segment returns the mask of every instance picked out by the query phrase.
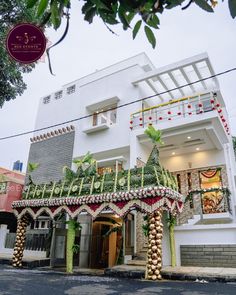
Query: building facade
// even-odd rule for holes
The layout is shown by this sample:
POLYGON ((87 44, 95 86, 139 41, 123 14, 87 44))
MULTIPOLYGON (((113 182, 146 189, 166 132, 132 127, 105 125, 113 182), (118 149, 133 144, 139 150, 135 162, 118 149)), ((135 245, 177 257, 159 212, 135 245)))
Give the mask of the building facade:
MULTIPOLYGON (((63 178, 62 170, 65 165, 73 168, 73 159, 81 159, 89 150, 97 161, 97 172, 101 175, 115 171, 144 166, 152 149, 152 144, 144 131, 150 124, 161 131, 164 144, 159 147, 161 164, 176 176, 180 193, 188 197, 182 214, 178 217, 175 235, 177 258, 177 265, 236 266, 236 243, 235 230, 236 226, 235 215, 235 180, 236 170, 228 117, 223 97, 211 63, 206 53, 201 54, 161 68, 156 68, 147 56, 142 53, 65 85, 57 91, 41 98, 36 121, 36 129, 63 123, 56 128, 51 126, 43 133, 35 133, 31 140, 29 162, 36 162, 41 165, 32 175, 33 182, 40 184, 57 181, 63 178)), ((125 221, 126 234, 125 255, 127 260, 133 256, 145 257, 147 242, 142 230, 143 216, 134 210, 125 221)), ((105 229, 106 222, 95 223, 88 215, 82 215, 80 219, 82 224, 80 266, 88 266, 88 260, 95 255, 94 250, 105 229)), ((163 241, 163 265, 170 265, 170 253, 168 243, 168 228, 163 241)), ((103 246, 109 252, 108 240, 103 246)), ((105 216, 113 212, 104 212, 105 216)), ((99 266, 99 259, 95 264, 99 266)), ((100 266, 105 267, 102 261, 100 266)))
POLYGON ((9 232, 14 233, 16 230, 17 221, 12 211, 13 211, 11 206, 13 201, 16 201, 21 199, 24 182, 25 175, 18 171, 14 171, 0 167, 0 251, 4 249, 5 245, 6 237, 9 232))

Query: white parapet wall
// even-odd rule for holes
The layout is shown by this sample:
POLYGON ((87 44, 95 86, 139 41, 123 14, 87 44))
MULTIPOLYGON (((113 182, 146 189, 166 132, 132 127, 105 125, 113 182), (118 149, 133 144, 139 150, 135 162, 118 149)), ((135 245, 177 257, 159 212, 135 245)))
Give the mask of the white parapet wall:
POLYGON ((0 226, 0 251, 5 248, 5 242, 7 233, 9 233, 9 229, 8 231, 7 226, 8 225, 2 224, 0 226))
POLYGON ((180 246, 189 245, 195 246, 200 245, 227 245, 236 246, 236 223, 232 224, 213 224, 209 225, 177 226, 175 228, 175 232, 176 254, 177 266, 181 266, 180 246))

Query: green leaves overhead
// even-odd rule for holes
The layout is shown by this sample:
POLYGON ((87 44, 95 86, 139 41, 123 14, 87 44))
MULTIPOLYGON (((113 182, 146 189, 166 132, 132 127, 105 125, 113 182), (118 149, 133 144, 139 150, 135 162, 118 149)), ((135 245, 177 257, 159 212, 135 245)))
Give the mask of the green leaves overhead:
POLYGON ((234 18, 236 17, 236 0, 229 0, 228 2, 230 13, 233 19, 234 18))
POLYGON ((37 12, 37 16, 41 16, 44 12, 48 5, 49 0, 41 0, 39 4, 37 12))
POLYGON ((149 27, 145 25, 144 29, 145 31, 145 33, 149 42, 150 42, 153 48, 155 48, 156 44, 156 40, 154 35, 152 31, 149 27))
POLYGON ((142 22, 140 19, 135 25, 135 26, 133 30, 133 38, 134 40, 141 26, 142 22))
POLYGON ((26 8, 27 7, 28 8, 32 8, 38 1, 39 0, 27 0, 26 8))
MULTIPOLYGON (((182 9, 186 9, 194 3, 202 9, 208 12, 214 12, 214 8, 217 4, 217 0, 145 0, 114 0, 110 1, 104 0, 80 0, 82 3, 82 14, 84 15, 84 19, 89 23, 93 23, 94 17, 97 16, 102 20, 110 32, 114 33, 110 26, 121 24, 124 30, 132 29, 132 36, 134 40, 140 31, 141 24, 144 23, 144 31, 147 39, 154 49, 156 45, 156 38, 153 29, 159 29, 160 22, 159 17, 163 11, 172 9, 178 6, 182 6, 182 9), (131 24, 134 19, 135 21, 135 25, 131 24)), ((27 7, 31 8, 35 6, 37 7, 37 15, 41 20, 40 24, 52 23, 56 30, 61 24, 61 19, 64 17, 66 8, 70 7, 70 0, 25 0, 27 3, 27 7)), ((228 0, 230 13, 233 19, 236 17, 236 0, 228 0)))
POLYGON ((214 12, 214 11, 211 5, 209 4, 208 3, 206 0, 194 0, 194 1, 199 7, 208 12, 214 12))

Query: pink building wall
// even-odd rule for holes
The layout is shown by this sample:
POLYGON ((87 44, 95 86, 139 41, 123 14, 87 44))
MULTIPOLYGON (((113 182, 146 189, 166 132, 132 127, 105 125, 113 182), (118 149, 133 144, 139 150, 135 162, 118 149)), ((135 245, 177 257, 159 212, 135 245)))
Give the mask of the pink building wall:
POLYGON ((7 184, 6 192, 3 194, 0 193, 0 212, 12 212, 12 210, 11 205, 13 201, 21 199, 24 182, 25 175, 19 172, 15 171, 13 171, 3 168, 0 167, 0 176, 1 176, 5 175, 7 184))

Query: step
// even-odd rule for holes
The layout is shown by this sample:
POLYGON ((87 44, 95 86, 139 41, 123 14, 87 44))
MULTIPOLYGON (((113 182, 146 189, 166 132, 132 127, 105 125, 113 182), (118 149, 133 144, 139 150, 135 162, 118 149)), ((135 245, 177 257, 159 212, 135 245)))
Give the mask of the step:
POLYGON ((127 265, 140 266, 146 266, 146 260, 129 260, 128 262, 127 260, 127 265))

